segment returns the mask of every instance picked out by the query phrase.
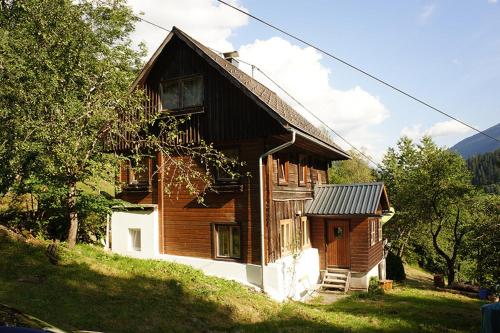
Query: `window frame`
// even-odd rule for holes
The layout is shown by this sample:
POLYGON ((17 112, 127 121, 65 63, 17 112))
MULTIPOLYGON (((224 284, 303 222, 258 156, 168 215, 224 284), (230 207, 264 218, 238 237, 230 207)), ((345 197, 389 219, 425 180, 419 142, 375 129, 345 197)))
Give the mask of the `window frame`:
POLYGON ((132 170, 135 166, 132 165, 135 160, 129 160, 123 165, 126 169, 126 177, 123 188, 126 191, 145 191, 150 192, 152 188, 153 168, 153 161, 152 157, 148 156, 144 156, 139 163, 145 164, 139 168, 145 168, 147 175, 147 181, 138 181, 136 171, 132 170))
POLYGON ((310 228, 310 222, 307 216, 301 216, 300 218, 301 224, 301 228, 302 232, 301 237, 301 242, 302 248, 309 248, 311 247, 310 228))
POLYGON ((289 177, 289 161, 283 156, 281 156, 276 159, 277 161, 277 181, 278 185, 288 185, 289 177), (282 165, 283 167, 283 174, 284 178, 280 178, 281 168, 282 165))
POLYGON ((307 186, 308 180, 308 165, 307 156, 302 154, 300 154, 298 158, 298 164, 297 162, 298 169, 298 173, 297 171, 298 177, 298 186, 303 186, 301 187, 307 186))
POLYGON ((383 240, 382 225, 382 223, 380 219, 377 219, 378 227, 378 238, 377 238, 379 242, 383 240))
POLYGON ((377 243, 376 238, 376 230, 377 226, 376 223, 376 219, 371 219, 369 220, 370 226, 370 246, 372 246, 376 244, 377 243))
POLYGON ((202 74, 194 74, 192 75, 182 76, 174 78, 164 80, 160 80, 159 85, 159 104, 161 112, 168 112, 174 115, 180 115, 203 112, 203 108, 205 100, 205 83, 204 78, 202 74), (184 101, 184 88, 183 83, 186 81, 193 80, 196 79, 201 79, 201 100, 199 104, 197 104, 186 106, 183 105, 184 101), (176 83, 178 95, 178 107, 170 109, 165 108, 162 100, 163 86, 165 84, 170 84, 172 83, 176 83))
POLYGON ((220 260, 231 261, 240 261, 242 257, 242 229, 240 224, 236 222, 215 222, 212 224, 213 236, 213 245, 214 243, 213 249, 214 249, 213 253, 214 259, 220 260), (230 252, 229 256, 219 255, 219 227, 228 227, 229 243, 229 252, 230 252), (233 255, 233 234, 231 230, 235 228, 239 229, 239 243, 240 241, 239 250, 239 255, 237 256, 233 255))
POLYGON ((293 241, 294 243, 294 226, 293 219, 281 219, 280 222, 279 236, 281 256, 289 255, 292 251, 294 246, 293 241), (287 225, 288 227, 288 233, 286 232, 287 230, 287 225), (284 234, 287 233, 287 235, 284 234))
MULTIPOLYGON (((216 168, 215 173, 215 179, 217 183, 228 184, 234 184, 239 183, 240 179, 239 178, 235 178, 221 177, 220 172, 222 171, 218 168, 216 168)), ((219 149, 220 152, 224 153, 224 151, 232 151, 236 152, 236 157, 239 162, 240 155, 240 151, 239 147, 227 147, 219 149)), ((239 172, 239 169, 238 167, 236 171, 239 172)), ((223 154, 226 156, 231 157, 225 154, 223 154)))
POLYGON ((130 251, 137 252, 141 252, 142 250, 142 235, 141 228, 128 228, 128 250, 130 251), (137 235, 133 236, 132 233, 138 233, 138 240, 139 244, 137 248, 134 243, 136 239, 137 235))

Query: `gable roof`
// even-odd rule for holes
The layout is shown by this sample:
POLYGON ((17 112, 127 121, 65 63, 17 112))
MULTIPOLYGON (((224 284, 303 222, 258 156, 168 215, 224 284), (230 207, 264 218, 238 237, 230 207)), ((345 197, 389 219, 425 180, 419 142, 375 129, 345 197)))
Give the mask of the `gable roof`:
POLYGON ((331 184, 319 186, 315 188, 315 196, 313 200, 307 203, 305 210, 305 214, 310 215, 377 215, 377 209, 380 203, 383 210, 389 210, 390 206, 384 184, 381 182, 376 182, 372 183, 350 184, 345 185, 331 184))
POLYGON ((328 135, 312 124, 283 100, 273 91, 250 76, 214 52, 209 48, 194 39, 174 26, 172 30, 141 71, 132 85, 131 89, 144 84, 150 72, 164 48, 175 35, 183 41, 210 64, 261 106, 275 119, 284 127, 288 129, 293 129, 312 141, 318 141, 331 150, 340 155, 341 159, 349 159, 350 155, 332 141, 328 135))

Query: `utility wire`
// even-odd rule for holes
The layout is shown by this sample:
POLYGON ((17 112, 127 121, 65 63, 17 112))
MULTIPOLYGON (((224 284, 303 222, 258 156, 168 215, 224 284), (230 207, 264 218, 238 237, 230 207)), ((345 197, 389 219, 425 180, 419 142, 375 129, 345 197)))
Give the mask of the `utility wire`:
POLYGON ((437 112, 460 123, 465 126, 495 141, 500 142, 500 140, 486 133, 451 115, 405 91, 362 69, 312 44, 270 23, 238 8, 222 0, 217 0, 217 1, 266 25, 310 47, 327 56, 332 58, 353 69, 388 87, 437 112))
MULTIPOLYGON (((238 58, 238 61, 251 66, 253 74, 253 69, 257 70, 287 95, 300 106, 310 114, 316 119, 323 125, 360 154, 370 162, 377 168, 380 168, 379 164, 375 162, 372 158, 367 155, 362 151, 352 144, 345 138, 332 128, 320 118, 316 115, 303 104, 299 101, 279 84, 268 75, 265 72, 255 65, 242 59, 238 58)), ((165 31, 172 32, 170 30, 155 23, 142 18, 142 17, 137 16, 138 19, 142 21, 165 31)), ((208 48, 217 53, 221 55, 224 53, 220 51, 209 47, 208 48)))

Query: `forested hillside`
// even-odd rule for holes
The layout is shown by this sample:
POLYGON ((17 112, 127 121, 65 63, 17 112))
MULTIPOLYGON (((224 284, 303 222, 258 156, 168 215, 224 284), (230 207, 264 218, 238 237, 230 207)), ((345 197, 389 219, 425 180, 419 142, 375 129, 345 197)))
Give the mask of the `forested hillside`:
POLYGON ((496 151, 475 156, 467 160, 467 164, 469 168, 473 174, 473 184, 481 186, 489 193, 500 193, 500 149, 497 149, 496 151))
MULTIPOLYGON (((500 148, 500 143, 497 142, 479 133, 478 133, 459 142, 450 149, 456 151, 465 159, 467 159, 476 155, 492 152, 500 148)), ((492 137, 496 138, 500 137, 500 123, 482 131, 492 137)))

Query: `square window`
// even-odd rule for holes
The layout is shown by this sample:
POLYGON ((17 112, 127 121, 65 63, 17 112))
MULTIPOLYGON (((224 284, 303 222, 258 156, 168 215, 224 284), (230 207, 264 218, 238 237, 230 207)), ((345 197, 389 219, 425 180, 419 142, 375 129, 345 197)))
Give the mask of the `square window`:
POLYGON ((171 81, 167 82, 161 83, 161 93, 160 91, 162 104, 162 109, 166 110, 170 110, 177 109, 181 107, 180 102, 180 96, 179 81, 171 81))
POLYGON ((216 256, 220 258, 232 258, 236 259, 240 258, 241 254, 240 250, 241 246, 240 225, 220 224, 215 226, 216 238, 216 243, 217 247, 216 252, 216 256))
POLYGON ((186 108, 187 107, 200 106, 203 102, 203 85, 202 76, 182 80, 182 107, 186 108))
POLYGON ((129 229, 129 250, 141 252, 141 229, 136 228, 133 228, 129 229))

